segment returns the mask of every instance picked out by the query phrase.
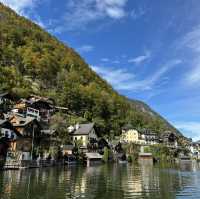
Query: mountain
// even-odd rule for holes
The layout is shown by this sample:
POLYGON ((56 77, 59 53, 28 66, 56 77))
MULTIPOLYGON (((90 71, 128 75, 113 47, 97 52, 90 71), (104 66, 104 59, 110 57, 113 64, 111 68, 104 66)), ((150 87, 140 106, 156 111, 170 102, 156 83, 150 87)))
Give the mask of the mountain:
POLYGON ((59 106, 68 107, 72 116, 66 115, 61 117, 68 117, 66 122, 71 123, 79 121, 92 121, 96 123, 100 134, 112 135, 116 135, 120 134, 122 126, 128 123, 132 123, 137 128, 148 128, 158 133, 168 130, 172 130, 180 135, 180 133, 164 119, 158 114, 153 111, 144 103, 136 100, 130 100, 125 97, 120 95, 104 80, 89 67, 89 66, 73 49, 59 41, 40 27, 27 19, 16 14, 14 11, 0 3, 0 91, 8 91, 20 97, 25 97, 31 94, 41 95, 53 98, 59 106))

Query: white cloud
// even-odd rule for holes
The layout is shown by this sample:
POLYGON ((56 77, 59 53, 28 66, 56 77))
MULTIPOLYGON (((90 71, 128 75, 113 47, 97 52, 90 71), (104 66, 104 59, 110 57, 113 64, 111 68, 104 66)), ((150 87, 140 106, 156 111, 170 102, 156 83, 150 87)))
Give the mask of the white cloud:
POLYGON ((28 8, 32 9, 37 5, 35 4, 39 3, 39 0, 0 0, 0 2, 4 3, 3 4, 8 6, 17 12, 18 14, 22 15, 26 15, 26 9, 28 8))
POLYGON ((65 30, 73 30, 83 28, 87 26, 88 24, 92 24, 93 22, 108 18, 116 20, 120 19, 126 16, 126 12, 125 7, 127 3, 128 0, 80 0, 82 1, 76 0, 68 0, 67 3, 67 8, 66 13, 63 19, 64 21, 64 26, 63 24, 56 28, 61 32, 65 30))
POLYGON ((192 31, 187 33, 183 38, 181 42, 182 46, 185 46, 196 52, 200 52, 200 26, 196 26, 198 27, 195 27, 192 31))
POLYGON ((187 136, 188 136, 192 137, 195 141, 200 140, 200 122, 195 122, 197 121, 193 122, 193 121, 188 122, 182 121, 180 122, 176 122, 175 121, 174 126, 177 128, 187 136))
POLYGON ((119 60, 115 60, 111 62, 114 64, 119 64, 121 62, 119 60))
POLYGON ((189 73, 187 70, 186 76, 184 81, 190 86, 197 86, 200 82, 200 41, 200 26, 196 26, 192 31, 187 33, 181 40, 178 44, 179 51, 180 50, 184 50, 184 56, 186 57, 189 67, 189 73))
POLYGON ((47 28, 46 24, 43 22, 41 18, 37 13, 35 8, 44 0, 0 0, 4 5, 6 5, 14 10, 20 15, 26 17, 30 19, 43 28, 47 28))
POLYGON ((41 27, 43 28, 47 28, 47 26, 42 20, 40 16, 35 14, 35 19, 32 20, 41 27))
POLYGON ((95 71, 111 84, 115 87, 115 88, 120 89, 121 85, 123 85, 135 78, 135 75, 125 70, 121 69, 117 69, 111 68, 100 66, 91 66, 91 68, 95 71))
POLYGON ((107 58, 101 58, 101 61, 104 62, 108 62, 110 60, 107 58))
POLYGON ((90 52, 94 50, 94 47, 91 45, 84 45, 76 49, 81 53, 85 53, 90 52))
MULTIPOLYGON (((136 75, 127 70, 121 69, 110 68, 101 66, 91 66, 94 71, 95 71, 111 84, 115 89, 122 90, 134 91, 136 92, 140 91, 151 90, 155 87, 157 82, 162 81, 163 74, 164 75, 165 74, 175 66, 181 63, 181 60, 173 60, 169 62, 164 66, 160 68, 160 69, 150 76, 146 77, 145 79, 139 80, 136 75)), ((163 78, 164 81, 166 81, 166 78, 163 78)))
POLYGON ((138 9, 133 9, 130 14, 130 16, 133 17, 131 18, 135 20, 145 15, 146 14, 146 10, 144 8, 140 8, 138 9))
POLYGON ((131 63, 140 64, 145 61, 151 58, 151 52, 149 51, 147 51, 144 53, 145 54, 134 58, 129 59, 128 62, 131 63))
POLYGON ((189 72, 189 73, 186 74, 186 82, 191 86, 198 86, 198 85, 200 82, 200 57, 195 59, 194 59, 192 64, 192 68, 189 72))

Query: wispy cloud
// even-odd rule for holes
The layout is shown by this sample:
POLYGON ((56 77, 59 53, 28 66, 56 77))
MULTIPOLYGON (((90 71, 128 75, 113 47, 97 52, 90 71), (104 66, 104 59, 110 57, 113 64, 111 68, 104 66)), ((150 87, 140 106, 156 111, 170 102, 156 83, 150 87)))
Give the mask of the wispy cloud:
POLYGON ((104 62, 108 62, 109 60, 109 58, 101 58, 101 61, 104 62))
POLYGON ((187 136, 192 137, 195 141, 200 140, 200 122, 192 121, 188 122, 182 121, 178 122, 176 122, 175 121, 174 126, 177 128, 187 136))
POLYGON ((67 30, 81 30, 79 29, 84 28, 88 25, 100 20, 107 18, 115 20, 119 20, 127 15, 126 10, 125 8, 128 1, 129 0, 81 0, 83 1, 75 0, 68 0, 66 6, 66 12, 62 20, 62 25, 56 27, 57 32, 61 32, 67 30))
POLYGON ((140 56, 129 59, 128 62, 131 63, 140 64, 145 61, 151 58, 151 52, 149 51, 147 51, 143 54, 145 55, 140 55, 140 56))
POLYGON ((35 14, 34 17, 33 21, 41 27, 45 29, 46 28, 48 28, 48 25, 44 23, 39 15, 35 14))
MULTIPOLYGON (((129 71, 124 69, 116 69, 112 67, 95 66, 91 66, 93 70, 97 72, 99 74, 112 85, 115 89, 120 90, 124 90, 136 92, 140 91, 151 90, 153 89, 157 82, 162 81, 162 77, 170 70, 175 66, 181 63, 183 61, 176 59, 178 60, 173 60, 169 62, 162 67, 153 74, 149 76, 144 79, 138 79, 137 75, 132 72, 129 71)), ((166 78, 163 78, 164 81, 166 81, 166 78)))
POLYGON ((94 50, 94 46, 90 45, 84 45, 76 49, 81 53, 85 53, 90 52, 94 50))
POLYGON ((121 62, 119 60, 115 60, 111 62, 114 64, 119 64, 121 62))
POLYGON ((113 86, 117 89, 120 89, 122 85, 126 84, 127 83, 135 78, 135 75, 123 69, 116 69, 108 67, 100 66, 91 66, 91 68, 95 71, 111 84, 113 86))
POLYGON ((27 14, 26 10, 27 8, 32 9, 41 1, 37 0, 0 0, 0 2, 4 3, 3 4, 8 6, 14 10, 19 14, 24 16, 28 15, 27 14))
POLYGON ((198 27, 194 27, 192 31, 188 32, 178 43, 178 45, 177 45, 179 50, 183 50, 184 48, 184 56, 186 57, 188 65, 189 65, 189 71, 187 71, 186 76, 184 82, 188 84, 190 86, 197 86, 200 82, 200 54, 199 56, 200 50, 200 26, 196 26, 198 27))
POLYGON ((43 28, 47 28, 47 25, 43 22, 41 18, 37 13, 36 9, 39 4, 41 4, 43 0, 0 0, 4 5, 6 5, 14 10, 19 14, 22 16, 26 17, 30 19, 37 24, 43 28))
POLYGON ((133 17, 131 18, 135 20, 138 19, 146 14, 146 10, 144 8, 140 7, 139 9, 133 9, 130 14, 130 16, 133 17))

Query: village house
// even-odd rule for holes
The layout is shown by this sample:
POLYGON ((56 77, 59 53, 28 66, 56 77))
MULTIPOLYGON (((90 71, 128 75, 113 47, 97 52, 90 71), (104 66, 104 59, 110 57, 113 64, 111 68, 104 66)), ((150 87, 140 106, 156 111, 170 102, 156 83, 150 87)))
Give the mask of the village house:
POLYGON ((142 139, 145 140, 145 144, 150 145, 158 144, 159 142, 159 138, 157 134, 152 132, 151 130, 147 129, 140 129, 138 130, 142 139))
POLYGON ((10 139, 16 139, 17 137, 18 135, 19 137, 19 132, 14 128, 10 121, 6 120, 7 119, 3 120, 0 119, 0 127, 1 131, 0 134, 1 132, 1 137, 6 137, 10 139))
POLYGON ((36 118, 39 121, 47 122, 47 124, 50 120, 50 118, 54 111, 55 103, 53 100, 48 98, 32 95, 26 99, 22 99, 18 101, 14 107, 13 112, 22 114, 25 116, 36 118))
POLYGON ((189 148, 190 154, 193 158, 200 159, 200 144, 197 140, 197 142, 193 142, 191 143, 189 148))
POLYGON ((163 132, 160 136, 160 142, 168 146, 168 147, 177 148, 178 146, 178 138, 175 133, 174 133, 170 131, 167 131, 163 132))
POLYGON ((0 130, 1 132, 0 137, 3 138, 3 137, 7 139, 9 147, 10 152, 11 151, 14 151, 16 147, 16 140, 20 137, 21 137, 20 133, 15 129, 11 122, 5 119, 6 120, 1 120, 0 118, 0 130))
POLYGON ((158 144, 159 140, 158 135, 147 129, 134 129, 132 125, 130 123, 122 128, 122 133, 120 137, 120 142, 131 143, 141 144, 150 145, 158 144))
POLYGON ((69 127, 69 129, 68 130, 72 133, 70 133, 72 140, 72 141, 75 145, 77 142, 81 145, 81 148, 87 148, 88 144, 90 144, 91 141, 92 143, 92 141, 97 139, 97 137, 94 127, 94 123, 90 123, 86 124, 76 124, 75 127, 69 127))
POLYGON ((32 154, 34 149, 34 143, 37 147, 39 145, 40 141, 40 137, 41 133, 40 132, 41 128, 38 122, 35 118, 27 117, 23 117, 22 115, 16 114, 11 116, 10 121, 19 134, 18 139, 15 140, 15 148, 13 148, 13 152, 15 152, 21 155, 22 156, 17 158, 20 159, 24 159, 28 160, 32 158, 32 154))
MULTIPOLYGON (((42 121, 46 122, 48 123, 52 114, 54 111, 55 103, 53 99, 32 95, 27 99, 29 100, 31 105, 30 104, 30 108, 34 109, 39 111, 39 115, 42 121)), ((26 113, 29 114, 29 112, 26 113)))
POLYGON ((141 144, 145 144, 145 137, 142 135, 135 129, 134 130, 133 126, 130 124, 127 125, 122 128, 122 133, 120 137, 120 142, 131 143, 141 144))
POLYGON ((15 97, 9 93, 7 92, 3 92, 5 93, 0 93, 0 109, 2 112, 6 112, 11 110, 12 107, 14 102, 16 99, 16 97, 15 97))
POLYGON ((73 153, 74 145, 62 145, 61 147, 62 151, 62 154, 65 155, 72 155, 73 153))

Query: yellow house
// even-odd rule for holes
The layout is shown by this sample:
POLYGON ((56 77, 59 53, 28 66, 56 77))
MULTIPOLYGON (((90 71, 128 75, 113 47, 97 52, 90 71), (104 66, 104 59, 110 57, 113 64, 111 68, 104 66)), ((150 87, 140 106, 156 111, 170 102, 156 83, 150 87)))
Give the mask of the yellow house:
POLYGON ((90 142, 90 140, 95 139, 97 139, 97 136, 94 129, 94 123, 90 123, 86 124, 77 124, 75 127, 75 129, 73 133, 71 134, 73 143, 77 143, 75 142, 80 141, 81 143, 81 147, 82 147, 86 148, 87 146, 90 142))
POLYGON ((138 131, 134 129, 129 127, 130 128, 125 127, 127 128, 123 128, 122 133, 120 137, 120 141, 123 142, 130 143, 143 144, 145 143, 145 139, 143 137, 138 131))

